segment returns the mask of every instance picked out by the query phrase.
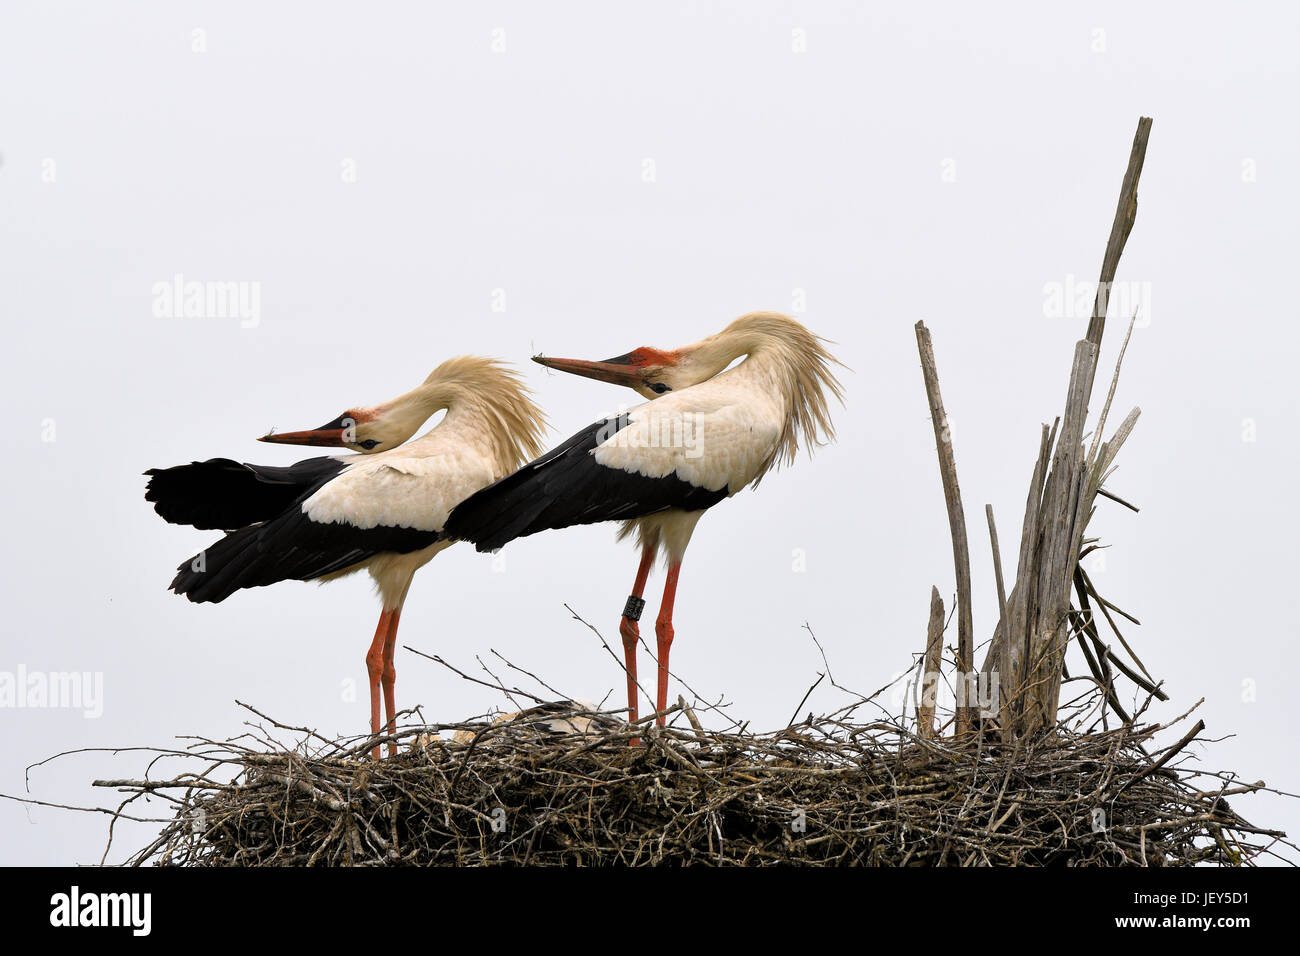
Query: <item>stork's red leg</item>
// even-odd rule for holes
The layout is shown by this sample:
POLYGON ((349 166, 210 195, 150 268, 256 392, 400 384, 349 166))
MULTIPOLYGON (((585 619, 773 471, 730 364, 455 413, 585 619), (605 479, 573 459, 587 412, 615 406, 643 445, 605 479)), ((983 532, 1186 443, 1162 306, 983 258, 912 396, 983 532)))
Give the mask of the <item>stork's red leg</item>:
MULTIPOLYGON (((396 711, 395 700, 395 671, 394 660, 396 636, 401 614, 400 608, 391 612, 386 639, 383 650, 383 668, 381 677, 384 699, 386 720, 385 731, 390 734, 394 732, 396 711)), ((395 756, 397 752, 396 741, 389 741, 388 746, 389 756, 395 756)))
POLYGON ((625 654, 625 664, 627 680, 628 720, 635 721, 638 716, 638 694, 636 654, 639 637, 638 622, 645 603, 642 596, 654 560, 656 548, 652 546, 645 546, 643 552, 632 592, 627 601, 619 626, 625 654))
POLYGON ((657 721, 660 726, 664 725, 663 713, 667 708, 667 695, 669 671, 669 655, 674 633, 672 622, 673 609, 680 568, 680 561, 669 565, 663 596, 656 625, 658 664, 657 698, 656 705, 659 714, 657 721))
MULTIPOLYGON (((392 614, 386 608, 381 614, 372 644, 366 656, 366 662, 369 681, 370 705, 370 724, 372 734, 378 734, 380 729, 380 686, 383 670, 383 654, 389 628, 389 624, 392 614)), ((374 760, 380 759, 380 748, 376 745, 370 754, 374 760)))

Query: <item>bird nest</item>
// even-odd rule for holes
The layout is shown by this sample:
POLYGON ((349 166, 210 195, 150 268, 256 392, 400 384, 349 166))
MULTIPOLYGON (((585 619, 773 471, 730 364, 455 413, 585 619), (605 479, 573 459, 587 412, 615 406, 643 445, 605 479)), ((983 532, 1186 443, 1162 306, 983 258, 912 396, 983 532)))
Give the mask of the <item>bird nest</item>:
POLYGON ((127 793, 118 813, 137 800, 163 798, 174 803, 174 814, 155 841, 133 855, 129 863, 184 866, 532 865, 675 864, 736 865, 996 865, 1126 866, 1247 865, 1274 852, 1286 834, 1253 827, 1230 807, 1227 798, 1265 787, 1187 767, 1185 749, 1201 726, 1162 752, 1147 749, 1164 725, 1150 724, 1079 733, 1066 725, 1007 751, 978 732, 961 738, 922 738, 891 718, 861 724, 844 715, 807 719, 770 733, 708 732, 680 700, 677 726, 630 725, 571 702, 535 707, 510 716, 404 730, 395 735, 399 753, 377 762, 367 757, 372 740, 333 742, 298 727, 305 735, 294 747, 275 744, 268 730, 258 739, 201 743, 184 752, 206 769, 165 780, 99 782, 127 793))

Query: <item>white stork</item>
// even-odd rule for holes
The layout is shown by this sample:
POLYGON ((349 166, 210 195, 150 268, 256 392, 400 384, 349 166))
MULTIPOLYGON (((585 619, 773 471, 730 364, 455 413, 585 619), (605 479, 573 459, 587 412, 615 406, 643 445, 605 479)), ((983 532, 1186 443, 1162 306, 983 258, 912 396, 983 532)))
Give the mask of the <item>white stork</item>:
POLYGON ((661 726, 667 702, 669 652, 674 636, 672 615, 681 562, 694 528, 704 511, 759 480, 778 462, 793 460, 801 440, 811 446, 833 438, 826 392, 842 402, 841 388, 830 367, 837 362, 820 339, 795 320, 777 313, 757 312, 740 317, 717 335, 669 352, 646 347, 602 362, 537 357, 533 360, 555 369, 630 387, 651 400, 621 415, 593 423, 553 450, 465 500, 453 510, 444 530, 450 537, 473 541, 480 551, 496 550, 514 539, 546 530, 610 520, 622 520, 619 539, 635 533, 641 549, 640 565, 619 626, 625 652, 629 720, 637 720, 636 649, 646 581, 660 549, 666 557, 667 576, 656 626, 658 670, 656 706, 661 726))
POLYGON ((145 497, 166 521, 229 533, 180 567, 170 589, 194 602, 220 602, 238 590, 289 580, 331 580, 365 568, 370 572, 382 602, 382 612, 366 661, 370 685, 371 732, 380 733, 379 691, 382 686, 388 730, 395 718, 393 657, 400 614, 414 573, 453 542, 442 531, 451 507, 539 453, 545 420, 515 370, 488 358, 461 357, 443 362, 419 387, 386 404, 350 410, 317 430, 265 435, 261 441, 306 445, 342 446, 362 454, 311 458, 286 467, 250 465, 223 458, 151 471, 145 497), (445 408, 446 414, 427 434, 399 448, 427 419, 445 408))

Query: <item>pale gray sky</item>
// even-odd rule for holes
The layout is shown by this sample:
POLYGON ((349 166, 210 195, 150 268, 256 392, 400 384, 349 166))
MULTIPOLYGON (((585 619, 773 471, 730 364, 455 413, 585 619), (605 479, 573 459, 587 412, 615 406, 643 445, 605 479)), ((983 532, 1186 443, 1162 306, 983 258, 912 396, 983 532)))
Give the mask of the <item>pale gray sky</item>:
MULTIPOLYGON (((65 709, 0 708, 0 793, 23 793, 25 765, 71 748, 174 744, 176 736, 237 734, 244 700, 284 720, 337 735, 366 729, 366 699, 346 700, 344 682, 358 680, 379 609, 363 576, 322 587, 291 582, 198 607, 166 592, 175 565, 214 536, 164 524, 143 500, 144 469, 218 456, 282 464, 302 455, 252 441, 270 427, 304 428, 411 388, 448 355, 479 352, 520 362, 561 438, 632 395, 526 363, 533 351, 593 358, 698 340, 750 309, 796 310, 849 367, 837 443, 716 508, 700 523, 682 573, 673 664, 697 689, 727 695, 756 728, 784 724, 822 664, 802 624, 814 627, 841 683, 874 691, 922 650, 930 584, 953 593, 950 544, 912 325, 923 318, 932 330, 971 528, 992 501, 1005 545, 1016 537, 1040 423, 1059 413, 1081 316, 1054 316, 1049 292, 1096 276, 1137 117, 1155 117, 1138 218, 1119 276, 1143 284, 1148 320, 1134 335, 1115 405, 1145 409, 1112 487, 1143 507, 1140 516, 1104 503, 1092 527, 1114 545, 1097 574, 1111 598, 1144 621, 1128 635, 1174 698, 1151 713, 1169 719, 1204 696, 1212 765, 1298 791, 1292 679, 1298 675, 1294 477, 1297 470, 1297 235, 1296 8, 1282 3, 1182 10, 1101 3, 1066 12, 1048 5, 906 7, 847 3, 687 3, 608 6, 349 4, 7 4, 0 20, 0 306, 5 324, 0 390, 12 437, 0 487, 8 506, 1 570, 6 603, 0 671, 102 673, 102 717, 65 709), (154 287, 175 277, 258 283, 258 321, 155 315, 154 287)), ((465 665, 494 649, 573 695, 619 698, 622 673, 562 605, 567 602, 612 638, 637 560, 606 525, 535 536, 508 547, 503 572, 465 546, 450 549, 415 578, 399 640, 465 665)), ((0 863, 94 863, 103 849, 104 819, 0 802, 0 863)), ((398 703, 446 720, 481 713, 498 699, 399 649, 398 703)), ((31 796, 78 805, 112 799, 88 781, 143 772, 143 756, 71 756, 32 772, 31 796)), ((987 540, 973 534, 976 633, 984 640, 997 617, 987 540)), ((1239 803, 1259 824, 1300 830, 1295 804, 1262 797, 1239 803)), ((1113 315, 1101 362, 1107 378, 1122 336, 1113 315)), ((122 853, 149 839, 140 827, 118 830, 122 853)), ((820 688, 807 706, 827 710, 842 699, 820 688)))

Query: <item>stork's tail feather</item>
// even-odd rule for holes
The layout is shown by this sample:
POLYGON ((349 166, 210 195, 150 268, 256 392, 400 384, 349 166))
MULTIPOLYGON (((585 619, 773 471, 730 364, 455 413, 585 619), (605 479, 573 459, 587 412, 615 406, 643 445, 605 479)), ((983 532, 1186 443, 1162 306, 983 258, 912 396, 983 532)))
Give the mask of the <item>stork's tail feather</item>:
POLYGON ((265 525, 256 525, 231 532, 180 565, 169 589, 197 603, 218 603, 240 589, 268 585, 295 577, 292 564, 280 560, 260 546, 265 525))
POLYGON ((204 550, 179 565, 170 587, 175 593, 184 595, 192 602, 219 602, 241 587, 240 580, 260 555, 255 542, 261 527, 253 526, 229 533, 204 550))

